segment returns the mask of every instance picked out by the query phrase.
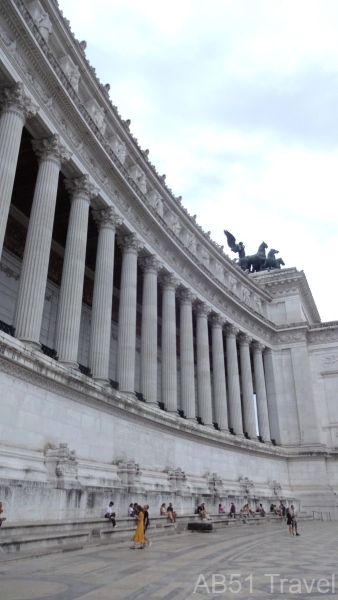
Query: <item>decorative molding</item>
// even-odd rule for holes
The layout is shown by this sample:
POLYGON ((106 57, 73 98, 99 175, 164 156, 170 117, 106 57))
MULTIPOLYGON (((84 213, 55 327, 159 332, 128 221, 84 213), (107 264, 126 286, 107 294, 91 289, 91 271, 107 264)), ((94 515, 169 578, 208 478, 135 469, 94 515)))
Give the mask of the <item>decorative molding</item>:
POLYGON ((0 271, 4 272, 5 273, 7 277, 12 278, 15 280, 19 280, 20 276, 19 273, 18 273, 14 271, 3 263, 1 261, 0 263, 0 271))

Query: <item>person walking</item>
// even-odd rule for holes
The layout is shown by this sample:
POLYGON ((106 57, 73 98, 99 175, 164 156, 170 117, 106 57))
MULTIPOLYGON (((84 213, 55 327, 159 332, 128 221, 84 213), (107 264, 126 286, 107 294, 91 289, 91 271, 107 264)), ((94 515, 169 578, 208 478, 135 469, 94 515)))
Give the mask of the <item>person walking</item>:
POLYGON ((152 543, 152 542, 148 540, 146 533, 150 523, 149 514, 149 505, 144 505, 143 509, 144 515, 144 531, 145 543, 147 547, 150 547, 152 543))
POLYGON ((137 548, 142 550, 145 546, 144 522, 144 514, 143 509, 139 504, 137 507, 137 517, 136 515, 137 525, 136 530, 133 539, 134 544, 129 548, 134 549, 136 548, 135 544, 138 543, 141 545, 137 548))

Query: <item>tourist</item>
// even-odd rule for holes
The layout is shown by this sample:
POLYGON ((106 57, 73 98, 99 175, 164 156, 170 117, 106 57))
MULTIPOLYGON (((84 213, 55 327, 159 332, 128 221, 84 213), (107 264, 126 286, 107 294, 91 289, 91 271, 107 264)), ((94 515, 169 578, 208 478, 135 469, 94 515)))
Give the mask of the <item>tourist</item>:
POLYGON ((287 524, 287 525, 289 529, 289 533, 290 535, 294 535, 293 530, 293 514, 292 507, 288 507, 286 512, 287 524))
POLYGON ((167 511, 168 517, 171 522, 176 522, 177 515, 176 511, 174 511, 173 507, 171 502, 170 502, 167 508, 167 511))
POLYGON ((266 512, 265 509, 264 509, 262 504, 260 503, 258 507, 256 509, 256 513, 259 513, 260 515, 260 516, 264 517, 266 516, 266 512))
POLYGON ((114 502, 111 501, 107 507, 106 508, 105 518, 107 518, 111 520, 113 527, 117 526, 116 525, 116 521, 115 518, 116 514, 113 510, 114 502))
POLYGON ((137 548, 142 550, 145 546, 144 522, 144 513, 142 508, 139 504, 137 507, 137 517, 136 515, 137 525, 136 530, 133 539, 134 544, 129 548, 134 549, 135 549, 135 544, 138 543, 141 545, 137 548))
POLYGON ((229 516, 230 518, 234 518, 235 520, 236 516, 236 508, 234 503, 232 501, 230 508, 229 516))
POLYGON ((248 505, 246 503, 240 510, 240 518, 242 519, 243 523, 247 523, 247 517, 249 517, 248 505))
POLYGON ((295 506, 291 505, 292 517, 292 523, 293 535, 300 536, 300 535, 298 532, 298 527, 297 518, 296 520, 297 515, 295 512, 294 507, 295 506))
POLYGON ((221 503, 220 505, 219 503, 218 508, 218 513, 221 514, 225 514, 225 511, 221 503))
POLYGON ((128 516, 130 517, 134 517, 135 515, 135 511, 133 503, 132 502, 129 506, 128 511, 128 516))
POLYGON ((149 541, 146 535, 146 533, 150 523, 149 514, 149 505, 144 505, 143 509, 144 515, 144 532, 145 542, 148 547, 150 547, 152 543, 153 542, 149 541))
POLYGON ((168 516, 168 512, 166 508, 166 504, 164 503, 163 503, 160 508, 160 515, 163 516, 168 516))
POLYGON ((205 505, 203 502, 199 507, 198 505, 197 511, 202 520, 211 520, 211 518, 208 514, 206 510, 205 505))
POLYGON ((0 527, 2 524, 6 519, 5 517, 1 517, 2 513, 4 512, 3 507, 3 505, 1 501, 0 504, 0 527))
POLYGON ((286 509, 285 505, 281 502, 280 501, 280 506, 279 508, 282 514, 283 520, 285 520, 286 514, 286 509))

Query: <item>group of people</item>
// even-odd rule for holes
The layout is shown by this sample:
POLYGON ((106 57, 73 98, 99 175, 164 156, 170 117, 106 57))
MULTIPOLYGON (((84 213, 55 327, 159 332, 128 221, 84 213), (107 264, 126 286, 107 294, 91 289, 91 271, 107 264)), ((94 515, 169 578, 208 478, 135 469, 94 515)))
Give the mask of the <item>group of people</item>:
POLYGON ((232 502, 230 506, 230 511, 227 513, 225 508, 220 503, 218 506, 218 514, 226 514, 231 518, 236 518, 236 508, 234 503, 232 502))
POLYGON ((294 505, 292 505, 286 509, 286 515, 287 523, 289 530, 289 534, 295 536, 301 536, 298 532, 298 528, 297 519, 296 520, 297 515, 294 508, 294 505))
MULTIPOLYGON (((270 504, 270 512, 275 514, 281 517, 285 520, 286 519, 290 535, 300 536, 297 529, 297 516, 295 512, 294 505, 292 505, 287 509, 281 500, 279 507, 274 504, 270 504)), ((255 511, 251 510, 247 502, 240 510, 240 517, 244 523, 247 523, 247 517, 254 517, 259 514, 262 517, 266 517, 266 512, 261 502, 255 511)), ((218 506, 218 514, 227 514, 231 518, 236 518, 236 508, 234 503, 231 503, 229 514, 220 503, 218 506)))
POLYGON ((271 504, 270 507, 270 512, 273 512, 279 516, 283 517, 285 520, 286 514, 286 508, 282 501, 281 501, 279 506, 278 508, 275 504, 271 504))
POLYGON ((165 516, 171 521, 169 522, 176 523, 177 513, 174 509, 171 502, 170 502, 167 508, 165 503, 162 504, 160 508, 160 516, 165 516))

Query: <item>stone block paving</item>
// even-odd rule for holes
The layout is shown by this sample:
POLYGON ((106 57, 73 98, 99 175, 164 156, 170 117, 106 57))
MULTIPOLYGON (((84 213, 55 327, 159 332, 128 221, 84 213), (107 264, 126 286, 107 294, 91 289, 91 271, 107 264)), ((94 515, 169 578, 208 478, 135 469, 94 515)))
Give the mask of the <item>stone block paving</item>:
POLYGON ((247 526, 230 528, 209 533, 185 533, 154 540, 152 546, 143 550, 129 550, 130 543, 90 546, 77 551, 48 554, 33 558, 23 558, 18 555, 0 555, 0 600, 35 600, 45 598, 49 600, 192 600, 226 598, 264 599, 268 598, 288 600, 294 598, 317 600, 327 596, 338 600, 338 523, 310 521, 300 525, 300 537, 289 536, 285 523, 271 524, 267 523, 258 527, 247 526))

